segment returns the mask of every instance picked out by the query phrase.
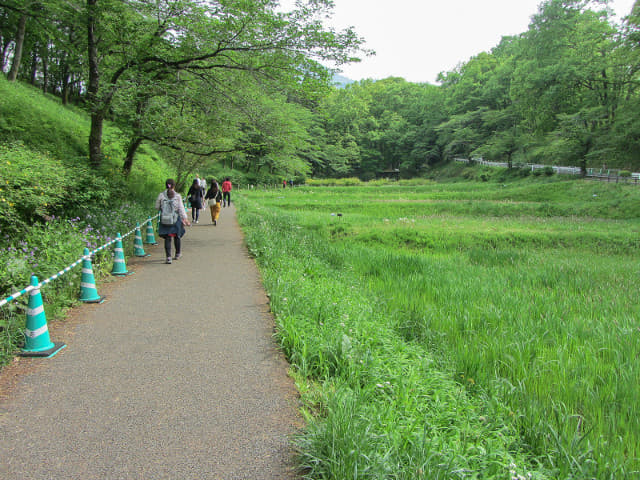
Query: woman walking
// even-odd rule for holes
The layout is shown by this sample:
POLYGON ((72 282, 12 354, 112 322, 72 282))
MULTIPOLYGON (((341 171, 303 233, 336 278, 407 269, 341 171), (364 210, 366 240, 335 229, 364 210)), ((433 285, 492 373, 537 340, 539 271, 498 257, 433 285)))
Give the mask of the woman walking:
POLYGON ((181 195, 175 191, 175 182, 172 178, 165 181, 166 190, 160 193, 157 198, 155 204, 155 208, 160 211, 160 219, 158 231, 159 236, 164 238, 164 242, 166 257, 166 263, 171 265, 172 261, 171 252, 173 239, 175 246, 175 260, 181 258, 181 238, 185 232, 184 225, 190 225, 182 200, 181 195))
POLYGON ((226 177, 222 184, 223 202, 223 206, 227 207, 230 206, 231 202, 231 197, 230 193, 232 189, 232 184, 230 178, 231 177, 226 177))
POLYGON ((192 222, 199 223, 199 217, 200 211, 203 207, 204 192, 201 186, 198 177, 193 182, 187 193, 188 197, 191 207, 192 222))
POLYGON ((209 189, 206 194, 205 198, 208 202, 210 208, 212 223, 216 227, 219 216, 221 208, 222 197, 222 193, 215 179, 210 180, 211 185, 209 189))

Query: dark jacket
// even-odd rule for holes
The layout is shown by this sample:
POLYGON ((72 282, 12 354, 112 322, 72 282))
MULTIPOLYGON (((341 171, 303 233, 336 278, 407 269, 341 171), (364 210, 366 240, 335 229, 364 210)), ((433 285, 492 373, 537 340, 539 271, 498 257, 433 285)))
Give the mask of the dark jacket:
POLYGON ((206 199, 215 199, 216 203, 218 203, 222 202, 222 193, 219 189, 217 185, 213 185, 207 192, 205 198, 206 199))
POLYGON ((187 196, 192 207, 198 208, 198 209, 202 208, 202 202, 204 193, 201 187, 195 187, 192 185, 188 191, 187 196))

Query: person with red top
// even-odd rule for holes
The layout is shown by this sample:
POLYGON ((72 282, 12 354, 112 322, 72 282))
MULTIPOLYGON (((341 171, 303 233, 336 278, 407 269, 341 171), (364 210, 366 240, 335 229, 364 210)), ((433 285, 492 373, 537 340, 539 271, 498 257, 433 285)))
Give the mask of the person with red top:
POLYGON ((232 184, 230 180, 230 177, 226 177, 221 186, 223 197, 223 206, 225 207, 230 206, 231 201, 230 197, 230 193, 232 189, 232 184))

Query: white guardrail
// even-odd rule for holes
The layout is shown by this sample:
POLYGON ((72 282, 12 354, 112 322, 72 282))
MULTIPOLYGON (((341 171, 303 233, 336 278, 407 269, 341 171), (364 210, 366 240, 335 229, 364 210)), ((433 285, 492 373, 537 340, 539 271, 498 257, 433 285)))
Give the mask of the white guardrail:
MULTIPOLYGON (((586 175, 589 177, 594 177, 604 179, 611 179, 615 180, 619 178, 630 178, 634 183, 638 183, 640 180, 640 173, 631 173, 631 177, 620 177, 619 174, 620 170, 612 169, 600 169, 588 168, 586 175)), ((475 158, 469 159, 457 157, 453 161, 464 163, 473 162, 482 165, 493 167, 497 167, 508 168, 508 163, 504 162, 495 162, 487 161, 481 158, 475 158)), ((556 174, 581 175, 581 168, 573 166, 550 166, 556 174)), ((536 164, 528 164, 521 165, 533 171, 538 169, 542 169, 548 167, 548 165, 536 164)))

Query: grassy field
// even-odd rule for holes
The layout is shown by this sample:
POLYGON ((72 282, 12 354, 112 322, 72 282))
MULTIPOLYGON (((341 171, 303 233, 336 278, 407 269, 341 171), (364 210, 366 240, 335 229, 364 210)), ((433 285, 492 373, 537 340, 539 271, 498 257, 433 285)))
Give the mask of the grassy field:
POLYGON ((291 363, 303 396, 309 426, 297 442, 307 478, 477 478, 490 479, 567 478, 640 478, 640 382, 639 273, 640 187, 559 180, 535 181, 529 179, 508 184, 482 183, 427 184, 422 186, 320 187, 248 192, 237 198, 249 247, 259 262, 278 325, 278 338, 291 363))

